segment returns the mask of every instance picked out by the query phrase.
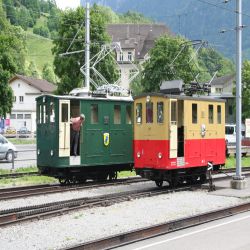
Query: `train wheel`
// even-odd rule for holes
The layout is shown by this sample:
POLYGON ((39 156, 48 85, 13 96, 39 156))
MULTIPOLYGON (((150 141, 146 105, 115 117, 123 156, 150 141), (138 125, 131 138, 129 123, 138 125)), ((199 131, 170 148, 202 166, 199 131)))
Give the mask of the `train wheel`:
POLYGON ((59 183, 62 185, 68 185, 70 183, 68 178, 59 178, 59 183))
POLYGON ((163 181, 161 180, 156 180, 155 183, 157 187, 162 187, 163 183, 163 181))
POLYGON ((118 176, 116 171, 109 174, 109 180, 117 180, 117 176, 118 176))
POLYGON ((205 183, 207 179, 206 174, 202 174, 200 177, 200 182, 201 184, 205 183))

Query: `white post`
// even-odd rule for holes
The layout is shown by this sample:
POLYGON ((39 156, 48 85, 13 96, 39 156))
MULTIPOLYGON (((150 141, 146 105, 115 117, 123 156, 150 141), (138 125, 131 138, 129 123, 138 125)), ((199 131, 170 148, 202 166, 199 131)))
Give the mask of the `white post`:
POLYGON ((85 59, 86 71, 85 82, 85 86, 89 91, 90 85, 90 62, 89 64, 90 58, 90 11, 89 2, 87 2, 86 5, 86 10, 85 27, 85 59))

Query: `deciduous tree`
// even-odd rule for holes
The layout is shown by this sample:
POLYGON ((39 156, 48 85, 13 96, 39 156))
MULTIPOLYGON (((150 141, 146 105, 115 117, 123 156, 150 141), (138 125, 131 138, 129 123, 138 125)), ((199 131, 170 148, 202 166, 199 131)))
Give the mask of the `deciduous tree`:
POLYGON ((5 18, 5 14, 2 8, 2 0, 0 0, 0 116, 6 116, 7 113, 10 113, 12 106, 13 95, 12 90, 8 82, 11 77, 16 73, 20 73, 20 74, 24 72, 25 59, 24 54, 24 39, 21 33, 20 28, 11 27, 11 26, 5 18))
MULTIPOLYGON (((69 51, 76 51, 83 50, 84 48, 85 29, 81 25, 85 17, 85 9, 80 7, 75 10, 66 10, 62 15, 58 33, 60 38, 55 40, 53 52, 55 55, 54 66, 56 75, 60 78, 60 82, 58 84, 58 93, 62 94, 70 92, 74 88, 83 86, 84 76, 80 71, 80 67, 85 64, 85 53, 72 54, 68 56, 61 57, 60 54, 66 52, 76 34, 78 34, 69 51)), ((91 9, 90 16, 90 38, 91 42, 90 49, 91 58, 92 57, 101 50, 101 45, 102 45, 111 41, 107 34, 106 31, 105 23, 100 12, 96 11, 97 7, 95 4, 91 9)), ((109 55, 102 60, 96 67, 99 72, 110 82, 114 82, 118 77, 118 72, 115 66, 115 62, 111 56, 109 55)))
POLYGON ((182 79, 186 84, 193 80, 196 74, 198 69, 194 65, 189 63, 189 61, 194 52, 193 48, 190 46, 186 46, 179 55, 177 59, 173 62, 173 61, 178 54, 182 48, 188 41, 181 37, 162 36, 155 42, 155 46, 149 51, 150 58, 144 65, 142 84, 144 91, 149 92, 154 91, 158 91, 162 81, 167 80, 182 79))

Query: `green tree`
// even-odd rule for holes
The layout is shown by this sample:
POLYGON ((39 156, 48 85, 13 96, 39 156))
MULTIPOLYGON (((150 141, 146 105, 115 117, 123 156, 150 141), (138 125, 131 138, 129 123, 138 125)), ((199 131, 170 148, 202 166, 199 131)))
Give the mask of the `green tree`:
MULTIPOLYGON (((74 36, 78 31, 78 34, 69 51, 78 51, 84 49, 84 42, 85 32, 84 27, 80 28, 85 16, 85 8, 78 8, 75 10, 67 10, 63 13, 58 32, 60 39, 54 40, 55 47, 52 49, 55 56, 54 63, 56 75, 59 77, 60 81, 58 84, 58 93, 62 94, 70 92, 74 88, 82 86, 84 78, 83 74, 80 72, 80 68, 85 62, 85 57, 84 53, 72 54, 68 56, 61 57, 60 54, 66 52, 71 43, 74 36)), ((92 57, 101 50, 101 45, 111 41, 107 34, 105 24, 101 14, 97 10, 97 5, 95 5, 91 8, 90 17, 91 22, 90 37, 91 42, 90 49, 91 58, 92 57)), ((100 63, 97 64, 96 69, 110 82, 114 82, 118 77, 118 72, 115 66, 115 61, 111 55, 109 55, 103 59, 100 63)), ((92 79, 93 75, 91 75, 92 79)))
POLYGON ((183 46, 189 42, 181 37, 162 36, 155 42, 155 46, 149 51, 150 58, 144 65, 144 69, 142 73, 142 84, 144 91, 149 92, 154 91, 158 91, 162 81, 166 80, 183 79, 184 83, 188 83, 193 80, 198 70, 193 64, 189 63, 190 58, 193 56, 194 51, 191 46, 183 46), (185 47, 179 55, 177 59, 172 63, 175 58, 180 51, 184 47, 185 47))
POLYGON ((44 66, 42 71, 42 75, 43 79, 45 79, 50 82, 53 83, 55 83, 55 76, 52 66, 48 63, 47 62, 44 66))
POLYGON ((211 79, 215 72, 217 72, 216 76, 218 77, 234 73, 235 71, 235 67, 232 61, 223 56, 222 54, 215 50, 211 48, 203 48, 199 53, 199 65, 202 70, 201 71, 200 80, 203 81, 207 81, 211 79))
POLYGON ((31 61, 29 65, 27 74, 32 77, 37 78, 39 77, 39 75, 36 65, 34 61, 31 61))
POLYGON ((243 122, 246 118, 250 118, 250 61, 244 61, 243 65, 242 76, 242 118, 243 122))
POLYGON ((16 27, 12 27, 6 19, 5 14, 2 8, 2 0, 0 0, 0 98, 0 116, 6 116, 6 114, 11 112, 13 96, 12 90, 8 82, 11 77, 16 73, 20 74, 24 73, 25 58, 24 53, 24 46, 25 44, 21 29, 16 27))

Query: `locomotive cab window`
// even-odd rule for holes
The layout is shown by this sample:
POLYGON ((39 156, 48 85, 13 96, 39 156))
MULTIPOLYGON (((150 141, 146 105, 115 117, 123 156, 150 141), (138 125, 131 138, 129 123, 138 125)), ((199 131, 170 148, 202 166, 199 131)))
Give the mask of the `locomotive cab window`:
POLYGON ((54 102, 50 102, 50 122, 53 123, 55 122, 55 113, 54 102))
POLYGON ((197 116, 198 113, 197 108, 197 104, 193 103, 192 106, 192 122, 193 124, 197 124, 198 122, 198 114, 197 116))
POLYGON ((131 106, 127 105, 126 108, 126 124, 131 124, 132 123, 131 114, 131 106))
POLYGON ((98 122, 98 104, 91 104, 91 124, 97 124, 98 122))
POLYGON ((146 123, 153 123, 153 103, 150 101, 146 103, 146 123))
POLYGON ((137 124, 141 124, 142 122, 142 103, 137 103, 136 106, 136 120, 137 124))
POLYGON ((119 105, 114 105, 114 124, 121 124, 121 106, 119 105))
POLYGON ((213 105, 209 105, 208 107, 208 111, 209 123, 212 124, 214 123, 213 109, 213 105))
POLYGON ((163 102, 158 102, 157 105, 157 123, 163 123, 164 121, 164 106, 163 102))
POLYGON ((221 105, 218 105, 217 108, 217 123, 220 124, 221 124, 221 105))
POLYGON ((64 103, 63 102, 62 107, 61 122, 68 122, 68 104, 64 103))

